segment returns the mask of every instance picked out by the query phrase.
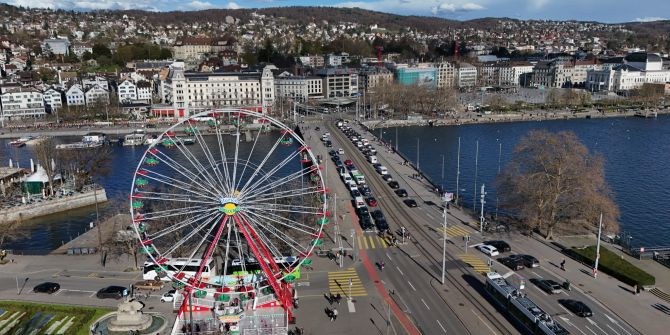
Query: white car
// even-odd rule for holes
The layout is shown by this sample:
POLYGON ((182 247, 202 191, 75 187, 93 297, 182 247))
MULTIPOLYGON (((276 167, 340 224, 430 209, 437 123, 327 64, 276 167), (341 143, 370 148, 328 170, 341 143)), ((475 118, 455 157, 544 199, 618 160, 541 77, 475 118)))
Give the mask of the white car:
POLYGON ((343 155, 344 153, 344 151, 341 147, 339 150, 338 148, 338 153, 339 155, 343 155))
POLYGON ((482 252, 490 256, 498 256, 499 254, 498 249, 493 246, 483 244, 476 247, 482 252))
POLYGON ((176 290, 170 290, 162 295, 160 299, 160 300, 162 303, 167 302, 172 302, 176 293, 176 290))

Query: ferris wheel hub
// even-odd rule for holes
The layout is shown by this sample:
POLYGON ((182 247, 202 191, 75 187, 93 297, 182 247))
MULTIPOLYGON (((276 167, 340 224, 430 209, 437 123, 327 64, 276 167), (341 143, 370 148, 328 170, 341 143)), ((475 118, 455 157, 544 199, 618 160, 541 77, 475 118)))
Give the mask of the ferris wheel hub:
POLYGON ((220 199, 220 201, 223 206, 219 208, 219 210, 227 215, 231 216, 235 214, 239 211, 239 199, 232 197, 225 197, 220 199))

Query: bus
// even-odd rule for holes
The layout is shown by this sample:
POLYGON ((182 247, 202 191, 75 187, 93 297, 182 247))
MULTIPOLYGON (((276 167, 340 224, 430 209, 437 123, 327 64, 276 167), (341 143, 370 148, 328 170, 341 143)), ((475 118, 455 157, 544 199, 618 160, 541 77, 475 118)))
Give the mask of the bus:
MULTIPOLYGON (((189 258, 167 258, 165 263, 159 265, 151 261, 145 262, 143 266, 143 280, 153 280, 158 278, 164 281, 169 281, 171 277, 172 277, 178 273, 184 273, 185 278, 189 278, 194 277, 200 268, 203 259, 193 259, 189 262, 189 258), (165 275, 162 274, 159 268, 165 269, 165 275)), ((201 276, 202 281, 206 281, 217 275, 216 265, 211 258, 210 258, 204 267, 201 276)))
MULTIPOLYGON (((241 279, 244 283, 254 282, 257 276, 265 277, 261 267, 257 260, 253 258, 246 258, 243 263, 240 259, 231 260, 225 270, 223 278, 224 284, 233 285, 239 283, 241 279)), ((296 266, 300 263, 300 258, 295 256, 288 256, 284 257, 275 257, 274 260, 280 269, 289 268, 293 268, 293 272, 291 273, 296 279, 300 279, 301 275, 300 268, 296 266)), ((220 283, 220 279, 214 279, 215 282, 220 283)))

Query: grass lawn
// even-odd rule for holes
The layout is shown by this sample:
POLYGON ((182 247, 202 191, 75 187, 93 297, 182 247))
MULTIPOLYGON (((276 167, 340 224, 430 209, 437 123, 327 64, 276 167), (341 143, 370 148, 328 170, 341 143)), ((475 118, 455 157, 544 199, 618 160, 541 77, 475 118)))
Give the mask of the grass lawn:
POLYGON ((54 333, 58 331, 67 329, 66 334, 86 335, 91 325, 96 319, 113 310, 109 309, 88 307, 61 305, 11 301, 0 301, 0 310, 5 311, 0 317, 0 321, 13 318, 12 322, 5 323, 4 328, 0 328, 0 332, 5 331, 7 327, 10 327, 6 334, 13 334, 22 330, 25 334, 29 333, 33 330, 39 330, 38 334, 42 334, 50 330, 54 333))
MULTIPOLYGON (((655 277, 632 264, 606 248, 601 246, 600 252, 601 256, 599 262, 599 270, 629 285, 648 286, 655 284, 655 277)), ((596 246, 590 246, 586 248, 574 248, 566 250, 567 254, 581 262, 593 267, 595 260, 596 246)))

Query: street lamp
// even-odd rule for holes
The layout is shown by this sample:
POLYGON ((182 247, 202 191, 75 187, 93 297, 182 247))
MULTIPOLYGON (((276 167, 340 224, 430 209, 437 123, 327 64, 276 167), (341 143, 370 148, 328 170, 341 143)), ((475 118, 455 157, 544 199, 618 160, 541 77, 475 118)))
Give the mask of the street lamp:
POLYGON ((481 189, 480 201, 481 205, 480 220, 480 233, 483 233, 484 217, 484 211, 485 197, 487 193, 485 191, 485 186, 486 185, 482 184, 481 189))
POLYGON ((448 212, 447 210, 449 206, 449 200, 445 192, 442 199, 444 203, 443 218, 443 250, 442 265, 441 282, 444 286, 445 281, 446 265, 446 252, 447 230, 447 218, 448 212))

